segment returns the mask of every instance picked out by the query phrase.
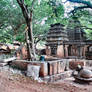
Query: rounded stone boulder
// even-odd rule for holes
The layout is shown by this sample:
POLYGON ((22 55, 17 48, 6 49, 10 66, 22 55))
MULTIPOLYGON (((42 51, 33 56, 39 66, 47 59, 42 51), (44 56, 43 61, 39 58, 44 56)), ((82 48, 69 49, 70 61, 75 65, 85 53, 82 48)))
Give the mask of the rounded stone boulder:
POLYGON ((84 78, 92 78, 92 71, 91 70, 83 69, 79 72, 78 76, 79 74, 79 77, 84 78))

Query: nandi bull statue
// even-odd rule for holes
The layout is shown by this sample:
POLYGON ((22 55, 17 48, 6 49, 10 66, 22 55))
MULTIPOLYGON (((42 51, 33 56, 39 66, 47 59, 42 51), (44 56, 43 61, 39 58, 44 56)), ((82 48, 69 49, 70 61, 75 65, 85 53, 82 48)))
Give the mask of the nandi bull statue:
POLYGON ((78 80, 86 82, 92 82, 92 71, 84 68, 82 66, 78 65, 76 69, 77 70, 74 70, 72 74, 76 81, 77 80, 78 80))

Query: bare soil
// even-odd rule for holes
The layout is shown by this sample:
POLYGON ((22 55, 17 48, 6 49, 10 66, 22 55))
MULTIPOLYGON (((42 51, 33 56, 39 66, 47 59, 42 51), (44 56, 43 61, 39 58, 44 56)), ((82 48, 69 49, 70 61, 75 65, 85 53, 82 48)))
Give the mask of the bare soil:
POLYGON ((84 86, 86 85, 81 85, 81 86, 77 84, 74 84, 71 80, 67 81, 69 80, 60 81, 52 83, 39 83, 36 81, 34 81, 30 78, 26 77, 22 75, 13 74, 8 71, 0 71, 0 92, 92 92, 92 85, 88 85, 84 86))

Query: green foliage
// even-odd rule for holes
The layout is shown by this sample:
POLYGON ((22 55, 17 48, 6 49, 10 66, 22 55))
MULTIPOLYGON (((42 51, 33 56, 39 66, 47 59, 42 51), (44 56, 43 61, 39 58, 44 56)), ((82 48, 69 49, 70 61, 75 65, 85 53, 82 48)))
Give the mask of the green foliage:
MULTIPOLYGON (((12 42, 13 40, 24 41, 25 37, 24 38, 25 25, 26 27, 25 22, 25 21, 22 14, 21 10, 16 1, 17 0, 0 0, 0 31, 2 31, 0 39, 1 42, 12 42), (7 35, 9 35, 9 38, 7 38, 7 35), (4 39, 3 37, 4 34, 4 39)), ((36 1, 35 6, 34 4, 33 15, 33 31, 34 35, 45 34, 47 33, 45 32, 47 32, 50 25, 50 24, 60 22, 62 21, 62 17, 64 17, 64 9, 63 5, 59 3, 58 0, 56 1, 58 2, 52 2, 55 4, 53 5, 52 6, 51 1, 47 0, 41 0, 40 3, 36 1)), ((26 5, 27 5, 28 9, 30 10, 32 3, 32 1, 28 0, 24 0, 26 5)))
MULTIPOLYGON (((0 0, 0 33, 1 31, 0 37, 0 39, 1 37, 0 42, 11 42, 16 39, 16 36, 20 34, 17 33, 22 29, 19 29, 24 22, 25 22, 20 9, 16 1, 14 0, 15 1, 11 0, 0 0)), ((23 28, 22 30, 24 30, 23 28)))
MULTIPOLYGON (((92 40, 92 36, 91 38, 92 34, 91 35, 92 31, 92 18, 91 10, 86 10, 88 9, 84 10, 80 10, 75 13, 73 14, 75 15, 71 15, 70 18, 71 20, 73 16, 76 16, 80 22, 81 25, 77 24, 79 26, 83 26, 84 30, 86 33, 87 39, 92 40), (88 28, 89 28, 89 29, 85 29, 88 28), (90 29, 90 28, 91 28, 91 29, 90 29)), ((73 27, 75 24, 72 24, 73 27)), ((70 25, 71 25, 71 24, 70 23, 70 25)))
POLYGON ((3 29, 5 30, 0 30, 0 42, 5 43, 11 43, 13 39, 12 35, 11 37, 10 29, 3 29))
POLYGON ((62 22, 62 18, 64 17, 64 9, 63 5, 58 2, 53 2, 53 0, 52 1, 46 0, 41 0, 41 2, 35 6, 34 7, 34 11, 33 15, 34 15, 33 19, 34 27, 33 26, 34 30, 35 31, 33 31, 35 35, 43 34, 47 34, 45 33, 47 32, 50 25, 50 24, 59 23, 57 22, 62 22), (59 4, 56 4, 57 3, 59 4))
POLYGON ((92 0, 67 0, 73 3, 77 3, 79 5, 77 6, 76 6, 74 10, 73 9, 74 15, 78 17, 83 27, 84 26, 88 28, 91 30, 89 30, 85 29, 85 31, 87 34, 87 38, 91 40, 92 40, 92 12, 91 14, 92 10, 92 0), (89 28, 89 27, 90 27, 91 28, 89 28))
MULTIPOLYGON (((4 42, 7 43, 5 42, 11 43, 15 40, 17 40, 21 42, 24 42, 25 40, 25 34, 24 36, 26 24, 20 8, 16 1, 17 0, 0 0, 0 42, 4 42)), ((67 25, 68 21, 68 20, 72 18, 73 17, 69 16, 66 18, 65 19, 64 12, 64 7, 62 3, 61 4, 61 0, 40 0, 38 1, 36 0, 33 10, 33 34, 36 35, 41 35, 46 34, 50 26, 50 24, 59 23, 61 23, 67 25)), ((90 10, 85 9, 87 10, 81 10, 76 12, 75 17, 76 15, 83 26, 92 27, 92 15, 90 11, 90 10)), ((24 0, 26 5, 27 5, 28 9, 30 10, 32 4, 32 0, 24 0)), ((92 35, 92 30, 86 30, 88 39, 92 39, 91 37, 92 35)))
POLYGON ((92 40, 92 31, 88 30, 86 30, 88 40, 92 40))

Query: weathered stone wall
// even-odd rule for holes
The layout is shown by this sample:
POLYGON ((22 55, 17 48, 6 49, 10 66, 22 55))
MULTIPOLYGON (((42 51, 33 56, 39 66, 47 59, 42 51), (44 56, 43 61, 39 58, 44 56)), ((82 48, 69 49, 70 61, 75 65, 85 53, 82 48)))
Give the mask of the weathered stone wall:
POLYGON ((35 60, 35 62, 23 60, 15 60, 17 61, 13 61, 11 65, 14 69, 15 68, 22 70, 27 71, 27 67, 29 64, 32 65, 40 66, 40 74, 38 74, 42 77, 47 76, 48 75, 48 71, 47 62, 36 62, 35 60))
POLYGON ((46 61, 42 62, 38 61, 30 62, 32 61, 19 60, 15 60, 17 61, 13 61, 11 65, 13 67, 15 67, 19 69, 27 71, 25 70, 27 70, 27 66, 30 64, 33 65, 40 66, 40 74, 39 72, 40 77, 50 76, 53 75, 58 74, 64 72, 66 64, 66 62, 62 60, 46 61))

